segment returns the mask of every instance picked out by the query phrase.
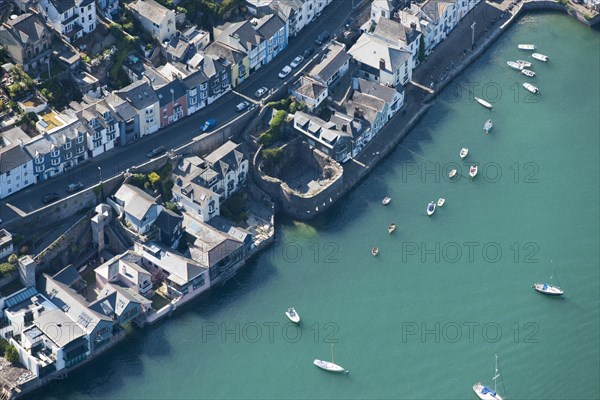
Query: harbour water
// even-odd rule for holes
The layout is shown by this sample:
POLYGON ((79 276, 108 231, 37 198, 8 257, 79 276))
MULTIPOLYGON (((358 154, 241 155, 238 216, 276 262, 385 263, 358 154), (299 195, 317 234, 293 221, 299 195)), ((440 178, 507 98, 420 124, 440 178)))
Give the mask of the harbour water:
POLYGON ((279 218, 278 241, 224 288, 188 306, 160 325, 133 332, 123 344, 79 371, 31 396, 46 399, 171 399, 345 398, 460 399, 475 398, 471 386, 478 381, 492 385, 494 354, 499 356, 501 375, 498 390, 509 398, 591 399, 598 398, 600 366, 599 216, 600 35, 563 14, 526 15, 439 96, 439 101, 394 152, 334 209, 308 224, 279 218), (533 291, 532 283, 549 278, 554 269, 566 294, 563 298, 547 298, 533 291), (350 370, 350 375, 331 375, 311 365, 314 358, 330 359, 333 342, 336 362, 350 370), (507 67, 506 60, 531 60, 537 77, 530 79, 507 67), (535 43, 539 51, 551 57, 547 64, 532 60, 529 53, 517 50, 517 43, 535 43), (303 319, 299 329, 288 323, 283 311, 293 305, 303 319), (428 202, 445 196, 447 202, 430 217, 424 215, 428 202), (528 80, 540 88, 540 95, 530 96, 521 85, 528 80), (490 112, 472 101, 472 94, 494 103, 490 112), (469 164, 478 163, 480 173, 471 183, 467 177, 469 164), (454 163, 463 175, 451 182, 446 174, 454 163), (482 124, 490 117, 495 123, 491 135, 484 135, 482 124), (471 151, 463 163, 457 155, 462 146, 471 151), (387 194, 394 200, 385 208, 380 201, 387 194), (387 225, 395 221, 397 231, 388 236, 387 225), (381 248, 377 258, 370 254, 372 245, 381 248))

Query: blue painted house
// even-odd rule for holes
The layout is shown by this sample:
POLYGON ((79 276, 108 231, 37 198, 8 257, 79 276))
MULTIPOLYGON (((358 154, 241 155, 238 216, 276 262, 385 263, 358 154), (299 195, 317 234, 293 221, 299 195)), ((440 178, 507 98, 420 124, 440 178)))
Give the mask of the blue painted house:
POLYGON ((268 63, 282 51, 287 47, 288 41, 288 33, 287 26, 284 21, 275 14, 271 14, 258 19, 251 20, 254 28, 260 35, 264 39, 265 43, 264 49, 260 49, 263 54, 259 57, 262 61, 263 65, 268 63))

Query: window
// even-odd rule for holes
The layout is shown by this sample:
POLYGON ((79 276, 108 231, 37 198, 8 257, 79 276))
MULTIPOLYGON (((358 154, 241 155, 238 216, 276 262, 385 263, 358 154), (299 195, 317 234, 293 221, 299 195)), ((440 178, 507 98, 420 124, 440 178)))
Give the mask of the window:
POLYGON ((66 159, 68 160, 72 158, 72 152, 68 152, 65 156, 65 160, 66 159))
POLYGON ((84 147, 79 147, 77 150, 77 154, 80 154, 84 152, 85 151, 84 147))
POLYGON ((51 160, 51 165, 56 166, 60 164, 60 159, 56 158, 51 160))
POLYGON ((63 146, 64 149, 66 150, 70 149, 72 144, 71 144, 70 140, 69 142, 66 142, 63 146))
POLYGON ((60 155, 60 151, 57 149, 53 150, 52 149, 51 156, 52 157, 58 157, 60 155))
POLYGON ((83 135, 79 135, 77 138, 77 143, 83 143, 84 139, 84 136, 83 135))
POLYGON ((43 172, 44 168, 43 164, 42 166, 36 166, 35 168, 35 172, 38 173, 43 172))
POLYGON ((42 164, 44 161, 44 157, 42 156, 40 156, 35 159, 36 164, 42 164))

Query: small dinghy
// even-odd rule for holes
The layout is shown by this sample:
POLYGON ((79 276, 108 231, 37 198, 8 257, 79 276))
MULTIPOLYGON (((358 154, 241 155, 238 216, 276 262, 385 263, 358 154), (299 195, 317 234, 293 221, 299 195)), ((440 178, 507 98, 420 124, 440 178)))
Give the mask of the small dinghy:
POLYGON ((395 223, 391 223, 388 227, 388 233, 390 234, 394 232, 396 228, 396 224, 395 223))
POLYGON ((437 204, 438 207, 442 207, 445 203, 445 198, 439 198, 437 204))
POLYGON ((350 372, 341 366, 334 363, 333 343, 331 347, 332 362, 316 359, 313 362, 314 365, 322 369, 330 372, 343 373, 348 373, 350 372))
POLYGON ((534 94, 537 94, 539 91, 539 89, 535 86, 529 83, 523 83, 523 87, 530 92, 534 94))
POLYGON ((474 97, 475 100, 481 105, 489 109, 491 109, 493 108, 492 104, 491 104, 485 100, 477 97, 474 97))
POLYGON ((469 171, 469 175, 472 179, 473 178, 477 175, 478 171, 478 169, 477 165, 474 165, 470 167, 469 171))
POLYGON ((390 197, 386 197, 382 200, 382 204, 384 205, 388 205, 391 201, 391 198, 390 197))
POLYGON ((460 152, 460 158, 463 159, 467 156, 469 151, 468 148, 462 148, 460 152))
POLYGON ((538 53, 533 53, 531 56, 535 59, 543 62, 547 62, 549 59, 549 57, 545 55, 538 53))
POLYGON ((379 251, 378 247, 373 247, 371 252, 373 256, 377 256, 379 252, 379 251))
POLYGON ((300 318, 298 314, 293 307, 291 308, 289 308, 285 313, 289 320, 294 323, 298 324, 300 322, 300 318))
POLYGON ((491 119, 488 119, 484 124, 484 131, 488 134, 493 127, 493 123, 491 119))
MULTIPOLYGON (((532 287, 538 292, 546 295, 553 296, 562 296, 565 292, 560 288, 560 284, 557 277, 558 284, 554 285, 546 283, 535 283, 532 287)), ((552 283, 553 276, 550 276, 550 280, 552 283)), ((553 275, 556 276, 556 274, 554 271, 553 275)))
POLYGON ((455 177, 457 173, 457 169, 452 169, 449 173, 449 178, 451 178, 455 177))
POLYGON ((431 216, 435 211, 436 207, 436 203, 433 201, 432 201, 428 204, 427 208, 427 212, 426 210, 428 216, 431 216))
POLYGON ((528 68, 532 66, 532 63, 528 61, 522 60, 517 60, 517 65, 518 63, 521 67, 522 68, 528 68))
POLYGON ((531 44, 519 44, 518 47, 518 49, 523 50, 534 51, 535 49, 535 45, 531 44))
POLYGON ((510 68, 517 70, 522 70, 523 68, 524 67, 517 62, 512 61, 508 61, 507 64, 510 68))
POLYGON ((522 69, 521 72, 524 75, 532 78, 536 76, 535 72, 532 71, 527 69, 522 69))

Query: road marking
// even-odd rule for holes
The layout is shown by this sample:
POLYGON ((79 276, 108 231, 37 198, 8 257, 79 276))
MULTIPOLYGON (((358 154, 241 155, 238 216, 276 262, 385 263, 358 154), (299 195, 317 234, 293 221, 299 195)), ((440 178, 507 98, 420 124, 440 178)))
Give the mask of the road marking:
POLYGON ((9 203, 6 203, 6 206, 13 210, 16 213, 21 217, 25 217, 28 213, 25 212, 9 203))

